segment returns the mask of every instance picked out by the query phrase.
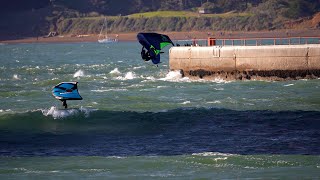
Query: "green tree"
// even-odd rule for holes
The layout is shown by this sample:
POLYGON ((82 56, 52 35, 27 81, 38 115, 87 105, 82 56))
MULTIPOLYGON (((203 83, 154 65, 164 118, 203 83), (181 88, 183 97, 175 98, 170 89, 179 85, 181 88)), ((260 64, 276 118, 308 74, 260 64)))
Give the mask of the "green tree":
POLYGON ((289 2, 289 8, 286 14, 287 17, 294 18, 309 16, 315 13, 315 12, 319 11, 320 4, 318 0, 293 0, 289 2))
POLYGON ((203 8, 210 13, 220 13, 221 11, 221 9, 215 4, 211 2, 205 2, 207 3, 203 3, 201 7, 203 8))

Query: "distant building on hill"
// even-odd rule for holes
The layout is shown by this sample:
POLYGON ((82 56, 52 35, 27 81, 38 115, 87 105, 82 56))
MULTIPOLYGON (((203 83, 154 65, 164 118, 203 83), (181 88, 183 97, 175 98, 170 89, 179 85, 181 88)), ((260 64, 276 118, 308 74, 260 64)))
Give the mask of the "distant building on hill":
POLYGON ((208 10, 204 8, 199 8, 199 9, 198 13, 201 14, 207 14, 208 12, 208 10))

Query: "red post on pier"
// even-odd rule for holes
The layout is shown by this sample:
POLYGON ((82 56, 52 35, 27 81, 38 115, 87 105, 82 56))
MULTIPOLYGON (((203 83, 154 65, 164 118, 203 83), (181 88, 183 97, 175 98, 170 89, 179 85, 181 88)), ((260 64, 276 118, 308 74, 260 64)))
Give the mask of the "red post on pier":
POLYGON ((209 36, 208 41, 208 46, 215 46, 216 44, 216 39, 214 38, 210 38, 209 36))

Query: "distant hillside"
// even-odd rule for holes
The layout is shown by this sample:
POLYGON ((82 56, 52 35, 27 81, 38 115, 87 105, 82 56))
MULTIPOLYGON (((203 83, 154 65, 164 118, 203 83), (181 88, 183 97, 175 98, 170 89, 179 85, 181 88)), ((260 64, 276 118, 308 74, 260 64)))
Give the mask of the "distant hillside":
POLYGON ((52 31, 58 32, 60 34, 97 34, 101 28, 105 15, 108 21, 109 32, 160 31, 207 31, 211 30, 216 31, 246 31, 269 30, 291 28, 319 28, 318 18, 313 18, 320 10, 320 4, 319 0, 160 0, 91 0, 30 0, 26 1, 16 0, 2 0, 0 8, 0 38, 3 39, 43 36, 52 31), (208 14, 199 14, 200 9, 208 14), (308 23, 312 18, 314 22, 308 23))
MULTIPOLYGON (((117 15, 127 15, 137 13, 155 11, 162 11, 166 10, 173 11, 185 11, 183 10, 192 11, 200 7, 211 13, 223 13, 231 11, 235 11, 242 12, 247 11, 262 4, 281 4, 283 8, 287 8, 286 16, 294 18, 305 16, 309 16, 319 11, 320 6, 319 4, 319 0, 116 0, 118 1, 112 0, 1 0, 0 5, 0 14, 9 12, 13 13, 18 12, 34 10, 51 7, 55 10, 64 12, 71 11, 81 14, 90 14, 95 13, 95 14, 112 16, 117 15)), ((263 9, 266 11, 271 9, 263 9)))

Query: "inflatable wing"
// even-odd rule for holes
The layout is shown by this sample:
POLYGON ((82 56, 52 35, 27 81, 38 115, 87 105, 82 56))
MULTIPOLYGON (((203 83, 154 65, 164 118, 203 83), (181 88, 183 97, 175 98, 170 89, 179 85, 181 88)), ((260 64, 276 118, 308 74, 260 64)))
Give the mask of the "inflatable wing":
POLYGON ((160 63, 160 54, 162 49, 166 46, 170 44, 174 45, 174 44, 168 36, 166 35, 155 33, 138 33, 137 36, 137 38, 140 44, 145 48, 146 48, 150 55, 150 57, 153 63, 156 64, 160 63))
POLYGON ((52 93, 55 98, 61 100, 61 101, 72 100, 82 100, 82 98, 79 93, 78 91, 77 84, 79 82, 62 82, 57 85, 52 89, 52 93))

